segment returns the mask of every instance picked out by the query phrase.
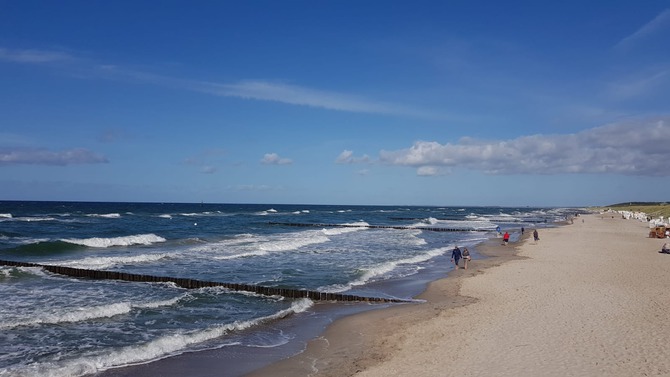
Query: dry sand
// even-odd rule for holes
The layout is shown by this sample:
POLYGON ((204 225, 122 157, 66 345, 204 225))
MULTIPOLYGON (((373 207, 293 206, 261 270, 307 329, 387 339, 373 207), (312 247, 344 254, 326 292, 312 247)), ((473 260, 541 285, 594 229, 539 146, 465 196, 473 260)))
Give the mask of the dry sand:
POLYGON ((433 283, 421 297, 428 302, 418 305, 403 305, 353 316, 334 323, 323 336, 311 342, 304 353, 256 372, 254 376, 467 376, 670 376, 670 255, 658 253, 664 241, 647 238, 648 229, 645 223, 606 216, 590 215, 577 218, 574 224, 541 230, 539 243, 527 237, 514 247, 492 244, 477 249, 492 257, 472 262, 469 269, 455 271, 447 278, 433 283))

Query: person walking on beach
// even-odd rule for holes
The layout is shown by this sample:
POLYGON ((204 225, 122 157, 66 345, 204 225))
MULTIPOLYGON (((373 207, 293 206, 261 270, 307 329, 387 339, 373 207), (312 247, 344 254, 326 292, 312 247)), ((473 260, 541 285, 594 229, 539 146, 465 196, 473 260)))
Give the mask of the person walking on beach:
POLYGON ((471 259, 470 253, 468 249, 466 248, 464 248, 463 252, 462 250, 462 255, 464 263, 464 269, 468 270, 468 263, 471 259))
POLYGON ((503 241, 504 245, 507 245, 509 241, 510 236, 508 232, 506 231, 504 235, 503 236, 503 241))
POLYGON ((457 245, 452 251, 451 261, 454 263, 455 267, 455 269, 458 269, 459 267, 459 262, 462 256, 462 253, 460 249, 459 249, 457 245))
POLYGON ((538 241, 539 239, 539 235, 536 229, 535 229, 533 233, 534 241, 538 241))

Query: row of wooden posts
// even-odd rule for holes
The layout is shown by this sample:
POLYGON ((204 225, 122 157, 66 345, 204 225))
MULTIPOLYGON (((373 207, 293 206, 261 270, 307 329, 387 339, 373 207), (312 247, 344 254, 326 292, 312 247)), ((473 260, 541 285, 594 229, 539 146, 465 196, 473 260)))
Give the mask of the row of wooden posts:
POLYGON ((299 289, 271 287, 245 284, 216 282, 191 279, 136 274, 113 271, 82 269, 63 266, 38 264, 34 263, 0 260, 0 265, 19 267, 38 267, 53 273, 79 278, 98 279, 107 279, 137 282, 170 282, 182 288, 193 289, 209 287, 223 287, 235 291, 244 291, 269 296, 281 296, 294 299, 301 298, 307 298, 317 301, 338 301, 384 303, 399 303, 412 301, 395 298, 371 297, 314 291, 299 289))

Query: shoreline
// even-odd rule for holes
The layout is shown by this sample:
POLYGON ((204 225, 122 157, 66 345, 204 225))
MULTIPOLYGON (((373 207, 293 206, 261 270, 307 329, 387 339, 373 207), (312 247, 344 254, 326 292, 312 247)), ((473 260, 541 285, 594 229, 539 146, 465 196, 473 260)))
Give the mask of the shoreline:
MULTIPOLYGON (((249 377, 298 376, 313 376, 332 377, 350 376, 386 361, 391 355, 380 351, 388 348, 394 341, 394 337, 404 338, 400 332, 409 324, 420 326, 422 322, 429 321, 452 309, 469 305, 478 300, 459 294, 463 280, 480 274, 493 267, 499 266, 506 262, 525 258, 518 255, 520 244, 529 238, 532 230, 527 230, 516 242, 510 242, 507 246, 503 246, 500 238, 492 238, 481 243, 474 248, 484 258, 471 260, 467 271, 462 266, 457 270, 451 270, 442 278, 429 283, 424 291, 414 299, 426 301, 420 304, 403 304, 377 310, 367 311, 341 318, 334 322, 318 337, 309 341, 305 350, 301 353, 279 361, 245 375, 249 377)), ((563 222, 556 226, 565 226, 563 222)))
POLYGON ((475 271, 461 271, 430 285, 422 297, 428 300, 425 305, 387 310, 348 317, 336 323, 303 354, 270 367, 249 376, 346 376, 371 377, 395 375, 448 376, 605 376, 670 375, 670 352, 665 341, 670 337, 670 256, 658 253, 664 240, 647 238, 648 226, 641 222, 597 215, 583 215, 572 224, 540 230, 540 241, 536 243, 527 237, 514 248, 518 253, 493 245, 492 253, 501 252, 500 258, 489 258, 486 267, 477 266, 475 271), (315 346, 322 343, 321 352, 315 346))
MULTIPOLYGON (((434 305, 430 313, 469 304, 471 300, 457 296, 461 279, 480 273, 489 266, 498 265, 509 259, 514 259, 520 239, 514 242, 520 230, 512 236, 509 246, 501 246, 501 238, 491 238, 470 249, 483 258, 472 260, 467 271, 461 267, 458 271, 444 266, 444 275, 431 277, 421 289, 412 294, 414 299, 425 300, 425 303, 390 304, 374 304, 375 307, 356 305, 350 307, 325 303, 316 304, 322 308, 314 310, 316 317, 324 317, 314 322, 314 315, 304 324, 308 327, 301 329, 298 342, 291 347, 267 348, 262 352, 270 352, 268 361, 259 361, 255 352, 250 353, 248 348, 241 346, 228 346, 224 348, 189 352, 146 363, 114 368, 92 374, 91 377, 168 376, 196 375, 201 376, 305 376, 314 374, 315 363, 314 359, 318 359, 319 376, 336 376, 349 375, 359 369, 356 363, 349 363, 364 350, 372 350, 377 346, 370 342, 374 335, 358 331, 359 323, 366 327, 365 322, 377 323, 385 318, 394 316, 397 311, 419 316, 425 305, 434 305), (438 289, 436 293, 431 293, 431 286, 442 280, 455 283, 438 289), (349 366, 347 374, 343 374, 343 366, 346 362, 349 366), (439 303, 438 298, 446 299, 439 303)), ((374 354, 369 357, 360 357, 362 363, 366 366, 380 358, 374 354)), ((274 325, 279 328, 293 324, 293 320, 274 325)), ((451 266, 449 257, 445 255, 443 261, 451 266)), ((531 231, 526 231, 524 237, 528 237, 531 231)))
POLYGON ((526 235, 514 247, 497 246, 498 239, 493 239, 478 247, 478 252, 491 257, 471 262, 472 269, 453 271, 446 278, 433 282, 419 298, 427 300, 425 304, 396 307, 349 316, 331 324, 323 335, 311 341, 304 352, 249 374, 253 377, 278 376, 346 376, 369 377, 420 374, 424 376, 538 376, 621 376, 670 374, 670 352, 665 341, 670 334, 670 257, 658 252, 664 240, 647 238, 648 226, 641 222, 597 215, 582 215, 574 223, 540 230, 540 241, 535 242, 526 235))

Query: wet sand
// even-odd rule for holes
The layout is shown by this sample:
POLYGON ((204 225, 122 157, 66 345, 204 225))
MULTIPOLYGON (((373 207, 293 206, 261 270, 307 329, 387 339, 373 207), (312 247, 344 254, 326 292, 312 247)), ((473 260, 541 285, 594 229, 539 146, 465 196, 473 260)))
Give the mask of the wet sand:
POLYGON ((646 223, 605 216, 590 215, 577 218, 574 224, 540 230, 540 241, 536 242, 527 234, 519 243, 502 246, 495 239, 476 249, 490 258, 472 261, 469 268, 451 272, 447 278, 432 283, 419 298, 426 300, 423 304, 405 305, 354 315, 336 322, 321 336, 310 342, 305 352, 257 371, 252 376, 469 376, 647 376, 670 375, 670 352, 666 339, 670 338, 670 255, 658 253, 664 240, 647 238, 648 230, 646 223))

